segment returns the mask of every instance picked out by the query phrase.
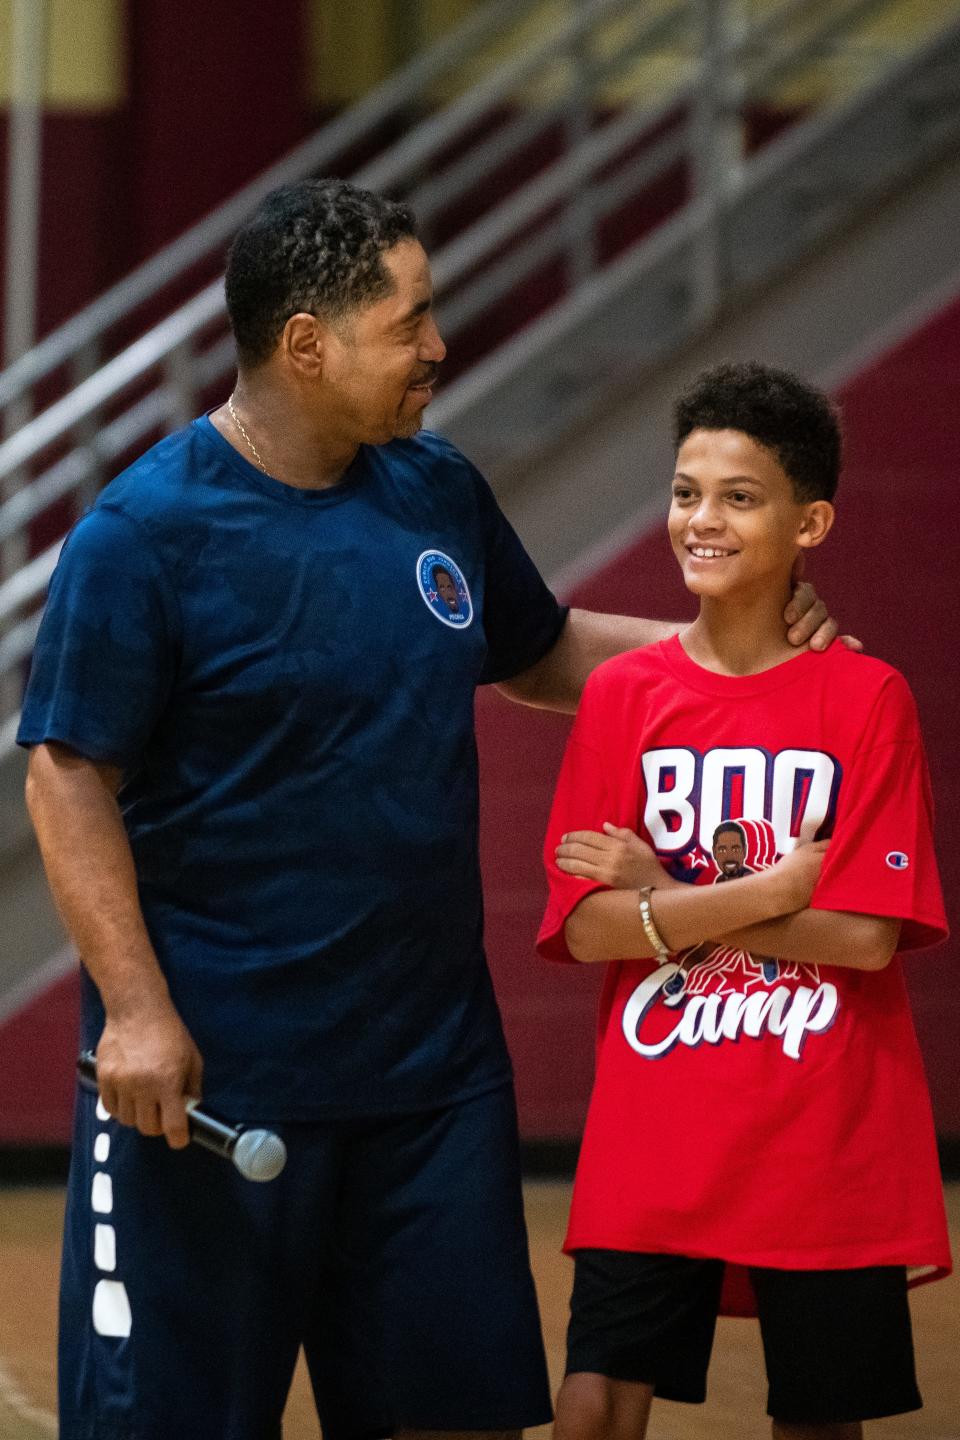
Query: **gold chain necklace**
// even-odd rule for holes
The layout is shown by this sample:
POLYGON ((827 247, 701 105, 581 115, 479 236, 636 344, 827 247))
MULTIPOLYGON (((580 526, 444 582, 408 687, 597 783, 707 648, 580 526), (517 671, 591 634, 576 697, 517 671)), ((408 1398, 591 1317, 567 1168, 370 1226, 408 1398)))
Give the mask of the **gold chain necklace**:
POLYGON ((265 474, 269 473, 259 453, 239 419, 233 404, 233 397, 232 393, 227 402, 228 409, 241 435, 252 454, 258 466, 265 474))

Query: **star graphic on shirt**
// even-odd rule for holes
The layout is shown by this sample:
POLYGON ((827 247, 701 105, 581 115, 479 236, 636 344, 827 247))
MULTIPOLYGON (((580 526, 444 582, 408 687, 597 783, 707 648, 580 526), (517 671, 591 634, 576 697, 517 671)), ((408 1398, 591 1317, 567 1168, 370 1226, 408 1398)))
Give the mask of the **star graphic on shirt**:
POLYGON ((691 884, 696 882, 705 869, 709 867, 711 861, 698 846, 694 846, 693 850, 668 857, 660 855, 661 862, 670 874, 676 879, 691 884))
POLYGON ((439 596, 436 590, 431 589, 427 592, 429 601, 434 602, 438 600, 439 596))
POLYGON ((747 952, 737 951, 729 964, 725 965, 719 979, 719 983, 714 993, 723 996, 734 993, 747 993, 758 984, 765 984, 763 976, 762 965, 747 952))

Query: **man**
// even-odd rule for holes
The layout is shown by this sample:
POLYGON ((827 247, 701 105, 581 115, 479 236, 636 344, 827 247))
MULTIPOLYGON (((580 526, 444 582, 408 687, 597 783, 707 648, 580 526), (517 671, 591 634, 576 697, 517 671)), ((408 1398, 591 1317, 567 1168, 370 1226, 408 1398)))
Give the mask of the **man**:
POLYGON ((752 873, 744 864, 746 852, 746 837, 742 826, 736 822, 721 822, 714 832, 713 855, 718 871, 715 884, 740 878, 752 873))
POLYGON ((431 568, 434 582, 438 596, 451 612, 457 612, 460 608, 456 585, 448 570, 442 566, 436 565, 431 568))
MULTIPOLYGON (((586 676, 602 659, 672 632, 672 625, 560 609, 479 475, 446 440, 417 433, 445 350, 432 316, 430 272, 410 210, 336 180, 290 186, 271 195, 233 243, 225 282, 240 371, 228 403, 158 445, 110 485, 70 537, 52 585, 19 737, 32 751, 27 794, 54 894, 84 962, 84 1043, 96 1047, 102 1107, 80 1097, 65 1247, 61 1335, 61 1440, 167 1440, 174 1435, 273 1440, 299 1345, 304 1344, 326 1439, 432 1432, 508 1435, 549 1418, 549 1399, 524 1235, 509 1064, 482 950, 473 711, 475 685, 491 682, 522 703, 572 710, 586 676), (281 1128, 290 1156, 282 1178, 257 1188, 203 1152, 169 1153, 187 1144, 186 1097, 199 1095, 226 1116, 281 1128), (456 580, 459 610, 428 598, 434 565, 456 580), (376 613, 355 594, 357 564, 379 576, 376 613)), ((793 640, 801 642, 826 614, 807 591, 793 600, 793 640)))

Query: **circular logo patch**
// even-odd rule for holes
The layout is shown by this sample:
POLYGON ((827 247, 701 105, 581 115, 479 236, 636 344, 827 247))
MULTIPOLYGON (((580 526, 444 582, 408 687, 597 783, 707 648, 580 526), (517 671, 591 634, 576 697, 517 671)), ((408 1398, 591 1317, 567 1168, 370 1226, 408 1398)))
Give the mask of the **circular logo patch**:
POLYGON ((891 851, 886 856, 886 864, 891 868, 897 870, 905 870, 909 865, 909 857, 904 852, 896 851, 891 851))
POLYGON ((417 577, 418 587, 425 604, 442 623, 457 628, 466 628, 473 620, 473 607, 468 586, 462 572, 456 562, 442 552, 430 550, 421 553, 417 561, 417 577))

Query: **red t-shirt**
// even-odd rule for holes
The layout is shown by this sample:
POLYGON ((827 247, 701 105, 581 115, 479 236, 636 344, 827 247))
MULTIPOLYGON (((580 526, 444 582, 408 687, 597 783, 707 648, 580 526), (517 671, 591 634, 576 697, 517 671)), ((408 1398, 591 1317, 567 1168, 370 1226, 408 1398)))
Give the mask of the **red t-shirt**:
MULTIPOLYGON (((597 1072, 576 1179, 566 1250, 596 1247, 722 1258, 735 1264, 804 1270, 902 1264, 948 1273, 950 1256, 930 1105, 899 959, 880 972, 793 963, 706 944, 661 964, 651 959, 609 963, 600 1008, 597 1072)), ((947 933, 933 846, 930 788, 914 702, 903 677, 883 663, 834 645, 824 654, 808 652, 758 675, 728 678, 697 666, 675 638, 602 664, 587 683, 559 778, 544 851, 551 891, 537 946, 549 959, 570 960, 563 923, 582 898, 600 885, 560 873, 553 851, 565 831, 627 825, 652 844, 668 871, 692 883, 724 883, 769 864, 801 840, 833 836, 811 906, 902 918, 901 950, 937 944, 947 933)), ((727 1311, 749 1308, 731 1297, 727 1311)))

